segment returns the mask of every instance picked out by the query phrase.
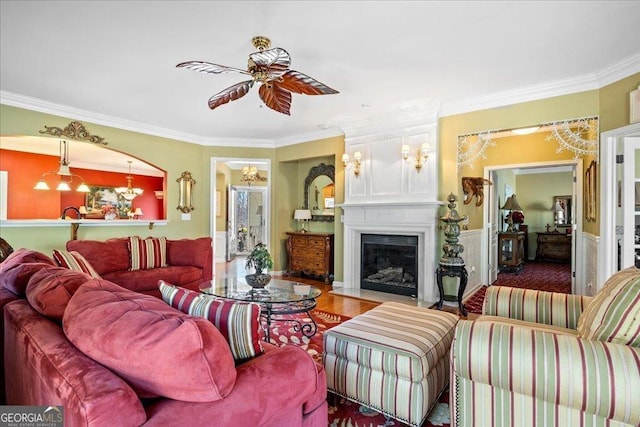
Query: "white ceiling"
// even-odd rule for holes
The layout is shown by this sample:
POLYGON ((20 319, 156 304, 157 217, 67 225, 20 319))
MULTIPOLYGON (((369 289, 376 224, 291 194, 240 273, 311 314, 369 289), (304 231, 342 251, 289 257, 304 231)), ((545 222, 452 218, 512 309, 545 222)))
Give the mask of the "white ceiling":
POLYGON ((437 106, 440 116, 549 94, 597 88, 607 83, 612 65, 629 75, 640 70, 640 1, 246 1, 0 1, 0 92, 2 103, 64 113, 68 117, 205 144, 271 146, 310 136, 340 134, 339 124, 423 106, 437 106), (255 51, 250 39, 258 34, 270 37, 273 46, 285 48, 292 57, 292 67, 341 92, 336 95, 317 96, 293 95, 290 117, 262 106, 255 87, 244 97, 211 111, 207 106, 208 97, 247 78, 239 74, 209 75, 174 67, 186 60, 202 60, 245 69, 248 54, 255 51))

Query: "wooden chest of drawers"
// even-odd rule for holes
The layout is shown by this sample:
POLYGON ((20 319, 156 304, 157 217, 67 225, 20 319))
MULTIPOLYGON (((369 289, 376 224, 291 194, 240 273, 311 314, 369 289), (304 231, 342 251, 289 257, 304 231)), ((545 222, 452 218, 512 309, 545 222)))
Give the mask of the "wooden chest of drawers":
POLYGON ((572 236, 564 233, 555 233, 551 232, 547 233, 539 233, 537 235, 537 242, 536 261, 549 261, 570 263, 572 254, 571 246, 572 242, 572 236))
POLYGON ((287 269, 287 275, 299 273, 316 276, 323 276, 325 283, 329 284, 333 273, 333 234, 329 233, 308 233, 288 232, 287 246, 286 244, 288 258, 287 269))

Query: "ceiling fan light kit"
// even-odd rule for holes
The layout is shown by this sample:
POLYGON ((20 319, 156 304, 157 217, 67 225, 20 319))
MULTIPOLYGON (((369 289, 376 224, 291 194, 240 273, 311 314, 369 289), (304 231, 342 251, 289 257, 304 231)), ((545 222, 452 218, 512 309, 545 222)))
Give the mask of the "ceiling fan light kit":
POLYGON ((224 66, 204 61, 188 61, 177 64, 177 68, 185 68, 204 73, 215 74, 234 72, 250 76, 251 80, 244 81, 227 88, 211 97, 208 102, 209 108, 214 109, 231 101, 236 100, 246 95, 256 82, 260 83, 259 96, 266 106, 283 114, 290 115, 292 93, 311 95, 320 95, 335 94, 339 92, 320 82, 300 72, 290 69, 291 58, 287 51, 281 48, 270 48, 271 43, 269 38, 262 36, 252 37, 252 44, 259 50, 249 55, 247 70, 224 66))

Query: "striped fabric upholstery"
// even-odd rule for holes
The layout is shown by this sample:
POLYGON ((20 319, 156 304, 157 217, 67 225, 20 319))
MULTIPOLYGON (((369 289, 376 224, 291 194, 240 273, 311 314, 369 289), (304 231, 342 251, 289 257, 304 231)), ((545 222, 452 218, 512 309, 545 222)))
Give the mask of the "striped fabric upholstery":
POLYGON ((543 331, 573 336, 577 336, 578 334, 577 330, 546 324, 529 322, 521 320, 502 317, 496 316, 482 315, 475 319, 478 322, 498 322, 516 326, 524 327, 538 331, 543 331))
POLYGON ((167 267, 166 237, 155 238, 151 238, 142 239, 137 236, 131 236, 128 241, 130 256, 130 270, 139 270, 167 267))
POLYGON ((458 317, 449 313, 390 302, 386 302, 327 331, 324 336, 324 352, 323 357, 327 378, 327 387, 338 394, 414 426, 420 425, 448 382, 448 356, 454 330, 458 317))
POLYGON ((566 294, 500 286, 491 286, 487 288, 483 308, 483 314, 510 318, 573 329, 577 328, 578 320, 585 307, 591 302, 591 297, 566 294))
POLYGON ((640 351, 633 347, 587 340, 571 336, 533 330, 500 322, 478 321, 460 321, 457 326, 451 353, 451 426, 497 426, 640 426, 640 351))
POLYGON ((618 272, 611 276, 586 309, 578 323, 578 331, 580 336, 584 338, 608 342, 613 342, 625 345, 630 345, 636 348, 640 347, 640 269, 633 267, 618 272))
POLYGON ((225 338, 230 346, 231 352, 237 363, 241 363, 259 355, 263 353, 263 348, 261 344, 260 315, 260 306, 256 303, 239 302, 219 299, 168 284, 161 280, 159 286, 163 300, 174 308, 190 315, 205 318, 212 322, 225 338))
POLYGON ((101 277, 87 260, 79 253, 75 251, 68 251, 53 249, 53 258, 60 267, 63 267, 68 269, 85 273, 89 275, 93 278, 101 278, 101 277))

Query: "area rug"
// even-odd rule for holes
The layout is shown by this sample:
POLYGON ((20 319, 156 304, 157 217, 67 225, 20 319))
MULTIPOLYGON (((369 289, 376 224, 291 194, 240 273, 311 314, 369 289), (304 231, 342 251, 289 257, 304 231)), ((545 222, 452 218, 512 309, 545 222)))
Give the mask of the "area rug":
MULTIPOLYGON (((533 262, 529 262, 524 264, 523 270, 519 274, 501 272, 492 286, 506 286, 518 288, 542 290, 544 291, 564 293, 571 293, 571 270, 570 265, 554 263, 533 262)), ((487 287, 483 286, 465 301, 465 307, 469 313, 481 314, 485 295, 487 287)))
MULTIPOLYGON (((317 325, 317 333, 310 338, 300 333, 298 324, 312 323, 307 314, 301 314, 286 316, 290 321, 277 321, 272 323, 270 330, 270 342, 278 346, 289 345, 296 345, 307 351, 318 363, 322 363, 323 337, 324 333, 331 328, 351 318, 318 310, 312 310, 311 314, 317 325)), ((329 392, 328 398, 329 408, 329 427, 385 427, 390 426, 405 427, 407 424, 388 418, 376 411, 333 394, 329 392)), ((449 426, 449 391, 445 390, 421 427, 449 426)), ((267 324, 263 322, 263 329, 267 324)))
MULTIPOLYGON (((273 321, 270 330, 270 342, 275 345, 295 345, 300 347, 307 351, 314 359, 317 363, 322 363, 323 334, 329 329, 351 318, 350 317, 341 315, 334 314, 319 310, 312 310, 311 315, 315 321, 317 326, 317 332, 310 338, 303 335, 298 329, 300 324, 311 324, 312 321, 307 314, 298 314, 286 316, 287 320, 283 320, 273 321)), ((263 329, 266 328, 266 322, 263 320, 263 329)))

